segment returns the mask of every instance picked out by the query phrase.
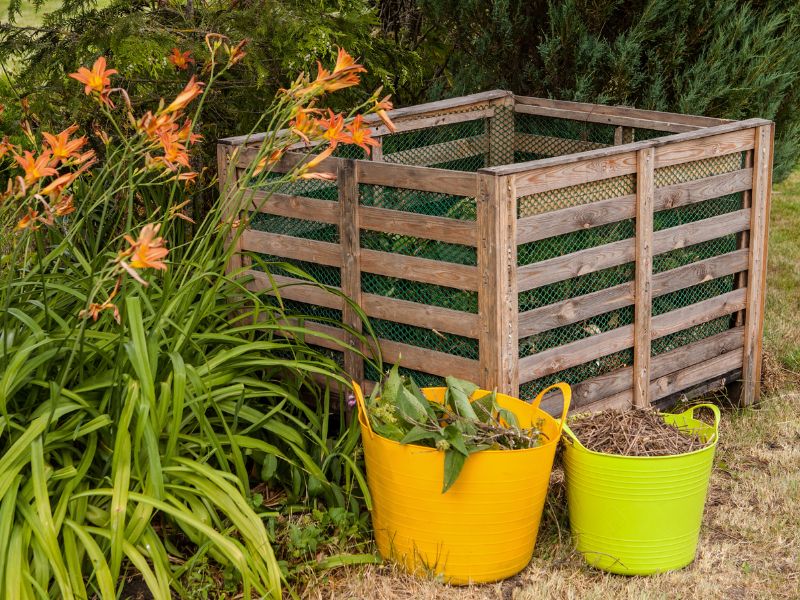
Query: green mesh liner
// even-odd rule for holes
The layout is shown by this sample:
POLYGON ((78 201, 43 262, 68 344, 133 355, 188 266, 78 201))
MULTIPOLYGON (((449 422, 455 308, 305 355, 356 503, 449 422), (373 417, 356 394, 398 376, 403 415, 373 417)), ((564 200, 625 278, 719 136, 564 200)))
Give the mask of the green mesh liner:
POLYGON ((419 347, 477 360, 478 356, 478 341, 474 339, 437 331, 427 328, 423 328, 381 319, 371 319, 370 322, 374 329, 377 337, 389 340, 408 344, 419 347))
POLYGON ((704 282, 698 285, 686 288, 654 298, 652 306, 652 314, 655 316, 697 303, 720 295, 734 290, 734 275, 729 275, 723 277, 704 282))
POLYGON ((536 151, 552 156, 574 153, 591 149, 590 145, 597 147, 604 145, 613 145, 616 126, 606 124, 594 123, 521 113, 516 113, 515 129, 517 133, 547 137, 556 139, 544 142, 542 149, 536 151), (587 143, 582 145, 565 143, 558 140, 572 140, 587 143))
POLYGON ((633 320, 633 306, 628 306, 620 309, 602 314, 580 322, 556 328, 524 338, 519 340, 519 354, 520 358, 528 356, 578 340, 587 338, 631 324, 633 320))
POLYGON ((531 152, 515 151, 514 154, 514 163, 528 162, 542 159, 551 157, 550 156, 543 154, 531 152))
POLYGON ((629 263, 613 267, 555 283, 528 291, 520 292, 518 296, 519 311, 523 312, 564 300, 581 296, 617 285, 631 281, 634 276, 634 263, 629 263))
POLYGON ((629 366, 633 365, 633 354, 632 349, 626 349, 556 373, 531 381, 520 386, 520 398, 527 401, 532 400, 543 389, 555 383, 564 381, 570 385, 575 385, 583 381, 629 366))
MULTIPOLYGON (((445 378, 435 375, 423 372, 400 367, 398 372, 402 375, 412 377, 416 384, 420 387, 442 387, 446 386, 445 378)), ((365 362, 365 379, 373 381, 379 381, 383 378, 383 374, 379 373, 371 364, 365 362)))
POLYGON ((415 190, 411 189, 367 184, 359 184, 359 190, 360 204, 425 215, 438 216, 464 220, 476 220, 477 210, 475 198, 415 190))
POLYGON ((271 180, 282 178, 285 175, 278 173, 266 173, 264 182, 261 187, 268 187, 272 192, 277 193, 301 196, 317 199, 333 201, 338 201, 338 188, 336 182, 332 182, 327 180, 313 179, 299 179, 295 181, 280 183, 271 182, 271 180))
POLYGON ((733 153, 727 155, 686 163, 656 169, 654 173, 655 187, 662 187, 695 180, 716 175, 727 173, 743 168, 744 162, 744 153, 733 153))
POLYGON ((737 248, 737 237, 735 233, 708 241, 703 243, 690 246, 654 256, 653 261, 653 269, 654 273, 658 273, 669 270, 708 258, 735 251, 737 248))
POLYGON ((320 241, 339 243, 339 226, 320 222, 262 213, 251 214, 250 228, 254 230, 320 241))
MULTIPOLYGON (((263 269, 274 275, 281 275, 289 277, 296 277, 298 275, 274 263, 287 263, 299 269, 314 278, 318 282, 333 287, 341 287, 341 275, 340 268, 293 259, 290 259, 272 255, 262 254, 254 254, 257 258, 269 264, 264 265, 263 269)), ((262 270, 262 266, 255 262, 253 268, 257 270, 262 270)))
POLYGON ((639 128, 635 128, 633 135, 633 141, 641 141, 653 139, 671 135, 674 135, 674 133, 651 129, 639 128))
POLYGON ((455 289, 448 287, 412 281, 399 278, 383 276, 364 272, 361 277, 361 284, 363 292, 405 300, 433 306, 438 306, 471 313, 478 313, 478 296, 476 292, 455 289))
POLYGON ((459 171, 465 171, 469 172, 476 171, 487 166, 484 155, 478 155, 476 156, 463 158, 429 165, 430 167, 435 168, 459 171))
MULTIPOLYGON (((333 150, 332 156, 340 158, 348 159, 363 160, 368 159, 366 152, 361 147, 350 144, 339 145, 333 150)), ((371 155, 372 150, 370 152, 371 155)))
POLYGON ((519 266, 530 264, 618 241, 629 239, 635 235, 635 224, 633 220, 628 220, 548 238, 517 246, 517 262, 519 266))
POLYGON ((742 208, 742 193, 738 193, 659 212, 654 215, 654 230, 656 231, 717 216, 736 211, 742 208))
MULTIPOLYGON (((366 230, 362 230, 360 240, 363 248, 447 262, 473 266, 477 264, 477 252, 475 247, 446 243, 428 239, 366 230)), ((388 256, 386 260, 392 260, 388 256)))
MULTIPOLYGON (((302 318, 309 321, 323 323, 332 326, 341 326, 342 318, 342 311, 316 305, 282 298, 281 301, 283 305, 286 315, 296 318, 302 318)), ((278 299, 272 296, 267 296, 265 301, 274 306, 278 306, 278 299)))
POLYGON ((724 316, 714 320, 656 339, 652 341, 651 350, 652 357, 658 355, 723 332, 730 328, 730 316, 724 316))
POLYGON ((586 183, 541 192, 519 198, 517 210, 520 218, 552 211, 564 208, 588 204, 596 201, 634 194, 635 190, 635 177, 631 175, 623 175, 586 183))

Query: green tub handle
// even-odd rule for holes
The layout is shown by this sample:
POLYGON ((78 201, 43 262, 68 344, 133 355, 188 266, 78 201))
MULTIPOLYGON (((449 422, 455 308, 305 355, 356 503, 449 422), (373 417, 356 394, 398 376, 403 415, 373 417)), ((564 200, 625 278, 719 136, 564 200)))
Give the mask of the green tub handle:
POLYGON ((721 419, 721 414, 719 409, 716 405, 708 403, 701 403, 692 406, 677 416, 695 419, 694 413, 697 409, 706 408, 710 410, 714 415, 713 434, 709 437, 708 442, 714 441, 717 439, 719 426, 721 419))

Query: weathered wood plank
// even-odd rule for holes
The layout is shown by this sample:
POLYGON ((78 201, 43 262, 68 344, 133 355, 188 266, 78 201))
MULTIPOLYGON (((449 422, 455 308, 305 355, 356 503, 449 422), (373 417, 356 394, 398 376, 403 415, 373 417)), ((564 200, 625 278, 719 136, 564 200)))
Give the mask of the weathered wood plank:
POLYGON ((406 344, 383 339, 379 339, 380 346, 384 362, 389 363, 399 362, 402 357, 402 365, 407 368, 445 377, 450 375, 473 381, 477 380, 480 369, 480 365, 478 361, 406 344))
POLYGON ((362 292, 361 299, 362 308, 369 317, 393 321, 414 326, 476 339, 478 338, 478 316, 474 314, 403 300, 362 292))
POLYGON ((300 238, 248 229, 241 235, 242 250, 250 251, 331 266, 341 267, 341 246, 337 244, 300 238))
MULTIPOLYGON (((607 268, 633 262, 635 254, 634 239, 629 239, 611 243, 524 266, 518 269, 518 283, 520 291, 525 291, 567 279, 580 276, 607 268)), ((653 254, 655 255, 703 242, 747 229, 750 221, 750 212, 746 210, 733 212, 656 232, 653 237, 653 254)))
MULTIPOLYGON (((247 285, 248 290, 255 292, 263 292, 273 295, 278 295, 282 298, 334 309, 341 310, 344 304, 342 297, 304 280, 278 275, 270 275, 262 271, 248 270, 242 274, 253 278, 247 285)), ((339 288, 331 288, 337 290, 339 288)))
MULTIPOLYGON (((521 339, 551 329, 568 325, 633 304, 634 282, 622 284, 524 312, 519 314, 519 333, 521 339)), ((653 298, 727 275, 735 274, 747 269, 749 252, 745 249, 716 256, 653 275, 653 298)))
POLYGON ((478 291, 479 283, 479 273, 477 267, 444 262, 422 258, 366 249, 361 249, 361 271, 392 277, 472 291, 478 291))
MULTIPOLYGON (((629 348, 633 345, 634 325, 628 325, 540 352, 519 360, 520 384, 629 348)), ((746 287, 654 317, 651 322, 652 339, 656 339, 737 311, 744 305, 746 287)))
MULTIPOLYGON (((361 302, 360 238, 358 175, 355 161, 349 160, 340 163, 337 176, 338 190, 339 221, 341 256, 341 280, 342 292, 359 306, 361 302)), ((360 333, 362 329, 362 319, 351 303, 344 303, 342 310, 342 322, 354 331, 346 331, 345 340, 354 348, 360 348, 359 339, 355 332, 360 333)), ((344 353, 344 369, 354 381, 361 382, 364 378, 364 361, 359 353, 347 349, 344 353)))
POLYGON ((748 292, 745 317, 745 339, 743 361, 743 392, 741 402, 745 406, 753 403, 758 399, 760 386, 766 282, 769 216, 770 212, 773 152, 774 125, 768 124, 757 129, 754 152, 754 159, 750 238, 750 262, 748 272, 748 292))
POLYGON ((486 134, 449 141, 396 152, 383 154, 383 161, 387 163, 426 166, 470 157, 487 153, 489 148, 489 139, 486 134))
POLYGON ((722 156, 752 149, 754 144, 754 128, 733 132, 708 136, 703 138, 681 141, 675 141, 671 144, 655 148, 655 167, 660 168, 673 165, 722 156))
MULTIPOLYGON (((518 95, 514 97, 517 104, 532 105, 609 116, 620 116, 645 120, 655 122, 662 122, 687 125, 698 127, 711 127, 731 122, 728 120, 709 117, 641 109, 619 105, 615 106, 569 101, 538 98, 518 95)), ((650 129, 658 129, 658 127, 646 127, 650 129)))
POLYGON ((478 382, 486 389, 494 389, 516 397, 518 393, 518 335, 517 330, 518 296, 516 284, 516 198, 513 187, 513 178, 503 177, 481 176, 478 204, 478 268, 480 273, 479 302, 480 326, 479 339, 481 376, 478 382))
POLYGON ((518 113, 544 116, 568 120, 611 125, 621 125, 633 127, 659 130, 667 132, 676 133, 697 130, 698 126, 666 121, 658 121, 627 116, 621 114, 617 115, 607 115, 576 110, 524 104, 518 104, 515 109, 518 113))
MULTIPOLYGON (((738 233, 737 238, 737 249, 749 249, 750 241, 749 230, 738 233)), ((749 189, 742 192, 742 209, 752 209, 752 189, 749 189)), ((747 272, 744 271, 736 274, 734 284, 734 288, 747 287, 747 272)), ((750 171, 750 188, 752 187, 753 151, 747 151, 745 155, 744 163, 746 168, 750 171)), ((745 311, 742 311, 735 316, 735 325, 740 326, 744 325, 745 319, 745 311)), ((737 386, 741 389, 741 383, 737 386)))
MULTIPOLYGON (((313 159, 315 155, 310 153, 311 147, 303 147, 287 153, 279 160, 264 169, 276 173, 286 173, 298 165, 306 163, 313 159)), ((255 163, 259 155, 259 149, 255 147, 235 146, 237 155, 236 165, 243 169, 255 169, 255 163)), ((335 157, 329 157, 324 159, 308 172, 324 174, 331 178, 335 178, 340 161, 345 160, 335 157)))
POLYGON ((655 193, 654 170, 655 156, 652 147, 638 151, 637 158, 635 263, 634 316, 634 362, 633 385, 633 405, 639 407, 646 407, 650 404, 649 391, 651 343, 653 244, 654 197, 655 193))
POLYGON ((321 222, 329 224, 339 224, 339 207, 337 202, 327 201, 292 195, 275 193, 271 194, 255 190, 248 194, 251 199, 250 205, 251 209, 262 213, 321 222))
MULTIPOLYGON (((744 337, 744 329, 740 326, 653 357, 651 361, 651 378, 656 379, 678 370, 703 362, 720 355, 742 348, 744 337)), ((626 391, 631 394, 632 367, 628 366, 587 380, 573 386, 573 405, 576 409, 606 397, 612 396, 626 391)))
POLYGON ((234 224, 238 221, 239 211, 237 206, 238 200, 238 177, 236 177, 235 167, 231 163, 231 148, 222 144, 217 144, 217 153, 218 183, 220 192, 221 212, 224 221, 230 224, 225 243, 226 247, 235 246, 226 266, 226 274, 237 273, 242 267, 241 242, 241 236, 234 224))
POLYGON ((379 207, 361 206, 359 210, 361 227, 365 229, 434 240, 473 247, 477 245, 477 222, 434 216, 424 215, 379 207))
POLYGON ((359 161, 359 183, 379 185, 455 195, 474 197, 477 192, 477 175, 473 173, 423 167, 374 162, 359 161))
POLYGON ((656 149, 673 144, 751 129, 771 123, 763 119, 750 119, 673 135, 578 153, 539 160, 482 169, 479 171, 500 175, 519 175, 517 194, 523 196, 539 191, 601 179, 617 175, 634 173, 636 160, 624 157, 644 148, 652 147, 656 149), (576 163, 588 163, 592 164, 574 169, 577 174, 574 179, 567 176, 571 171, 567 166, 576 163), (565 177, 559 177, 558 172, 563 172, 565 177), (543 181, 545 186, 539 186, 543 181))
POLYGON ((561 153, 569 153, 580 152, 608 147, 608 144, 565 138, 522 133, 518 132, 514 134, 514 150, 520 152, 526 152, 544 154, 548 154, 554 146, 560 147, 561 153))
MULTIPOLYGON (((635 214, 635 195, 631 194, 524 217, 518 220, 518 244, 522 244, 633 218, 635 214)), ((751 189, 752 181, 752 169, 746 168, 737 171, 655 189, 654 209, 656 212, 687 205, 751 189)))

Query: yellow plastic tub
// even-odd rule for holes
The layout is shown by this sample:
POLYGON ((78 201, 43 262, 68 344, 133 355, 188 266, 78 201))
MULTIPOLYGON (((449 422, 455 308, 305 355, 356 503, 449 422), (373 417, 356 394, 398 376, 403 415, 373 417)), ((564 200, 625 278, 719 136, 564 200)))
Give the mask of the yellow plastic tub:
MULTIPOLYGON (((430 448, 400 443, 380 437, 371 430, 361 389, 355 385, 365 456, 368 485, 373 501, 372 520, 376 542, 381 555, 397 562, 410 572, 421 576, 436 577, 453 584, 464 584, 497 581, 511 576, 522 570, 531 559, 547 490, 554 456, 571 397, 570 386, 560 383, 545 389, 531 404, 498 393, 498 404, 514 413, 523 427, 528 427, 542 419, 547 442, 533 449, 481 451, 468 458, 457 480, 446 493, 442 495, 444 453, 430 448), (560 389, 564 397, 563 415, 557 420, 538 408, 543 395, 551 389, 560 389)), ((442 402, 446 388, 423 388, 423 393, 431 400, 442 402)), ((487 391, 478 390, 475 394, 482 395, 487 391)))
POLYGON ((682 568, 694 560, 717 440, 720 415, 718 407, 702 403, 680 414, 662 414, 663 419, 680 427, 694 429, 710 444, 703 449, 679 455, 652 457, 629 457, 590 451, 582 445, 568 427, 564 427, 565 450, 564 459, 570 526, 577 549, 591 566, 613 573, 628 575, 648 575, 682 568), (704 406, 714 412, 716 422, 712 426, 694 418, 694 410, 704 406))

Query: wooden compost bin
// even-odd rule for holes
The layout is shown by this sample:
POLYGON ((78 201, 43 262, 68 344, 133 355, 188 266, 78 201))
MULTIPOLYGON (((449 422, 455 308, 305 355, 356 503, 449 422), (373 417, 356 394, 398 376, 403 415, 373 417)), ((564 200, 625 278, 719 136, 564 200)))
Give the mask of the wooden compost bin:
MULTIPOLYGON (((711 383, 741 382, 742 402, 749 405, 758 394, 765 291, 767 237, 774 123, 759 118, 735 122, 710 118, 516 96, 506 91, 494 91, 392 111, 398 132, 392 134, 378 121, 371 122, 383 145, 368 160, 353 146, 324 161, 318 169, 335 176, 337 181, 303 180, 281 187, 251 219, 239 242, 241 250, 297 265, 354 299, 371 319, 386 362, 401 361, 421 385, 435 385, 450 374, 476 381, 483 387, 526 398, 554 380, 565 380, 575 386, 574 409, 650 404, 711 383)), ((288 307, 307 316, 306 324, 338 338, 349 338, 332 324, 338 320, 360 329, 357 313, 337 296, 299 282, 287 271, 272 269, 288 307)), ((235 193, 239 173, 251 163, 262 137, 221 139, 218 151, 223 193, 235 193)), ((377 378, 357 355, 319 338, 355 379, 368 383, 377 378)), ((270 289, 269 278, 251 268, 254 289, 270 289)), ((263 192, 254 191, 250 198, 263 199, 263 192)), ((281 162, 284 170, 298 157, 281 162)))

